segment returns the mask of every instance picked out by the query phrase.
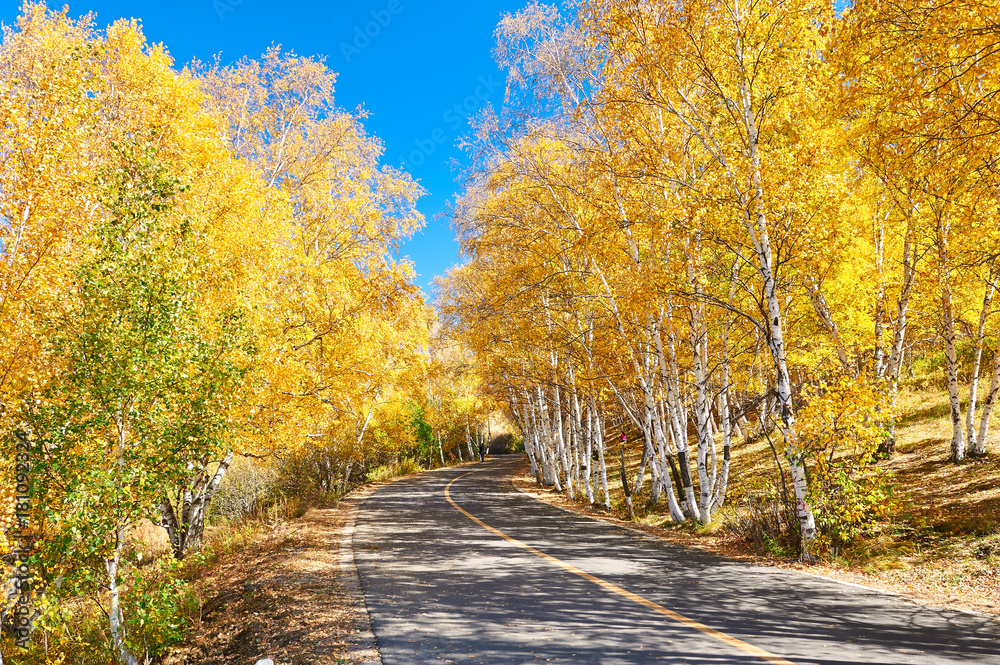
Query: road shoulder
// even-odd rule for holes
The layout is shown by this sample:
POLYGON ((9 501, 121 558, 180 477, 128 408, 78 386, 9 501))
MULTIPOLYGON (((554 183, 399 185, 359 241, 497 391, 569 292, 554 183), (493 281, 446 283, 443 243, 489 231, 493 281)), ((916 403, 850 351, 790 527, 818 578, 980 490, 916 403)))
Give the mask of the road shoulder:
POLYGON ((251 665, 261 659, 271 659, 275 665, 382 665, 354 560, 352 541, 358 508, 382 483, 358 488, 332 507, 311 509, 302 517, 283 523, 257 537, 242 551, 226 556, 199 583, 202 599, 200 617, 183 643, 172 648, 163 662, 167 665, 251 665))
POLYGON ((749 554, 735 546, 731 540, 715 535, 701 535, 620 519, 603 510, 570 500, 566 495, 537 485, 526 469, 526 465, 508 478, 513 489, 539 501, 568 512, 602 521, 645 536, 653 536, 663 542, 690 548, 736 561, 791 570, 830 581, 900 598, 923 606, 1000 619, 1000 590, 994 589, 984 597, 964 598, 927 588, 919 588, 912 584, 885 579, 875 573, 839 568, 824 563, 806 564, 792 560, 777 560, 749 554))

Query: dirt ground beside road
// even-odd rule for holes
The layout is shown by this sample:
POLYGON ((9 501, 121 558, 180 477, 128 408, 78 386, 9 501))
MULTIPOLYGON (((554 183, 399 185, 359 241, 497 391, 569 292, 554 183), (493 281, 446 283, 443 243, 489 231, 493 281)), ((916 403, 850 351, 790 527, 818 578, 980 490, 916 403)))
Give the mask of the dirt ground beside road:
POLYGON ((351 559, 346 567, 343 559, 352 553, 344 544, 345 528, 350 529, 356 507, 374 488, 369 486, 352 493, 335 507, 309 510, 303 517, 284 523, 215 567, 203 583, 201 617, 183 643, 173 648, 163 662, 168 665, 252 665, 262 658, 272 659, 276 665, 339 665, 378 662, 368 626, 368 617, 351 559))

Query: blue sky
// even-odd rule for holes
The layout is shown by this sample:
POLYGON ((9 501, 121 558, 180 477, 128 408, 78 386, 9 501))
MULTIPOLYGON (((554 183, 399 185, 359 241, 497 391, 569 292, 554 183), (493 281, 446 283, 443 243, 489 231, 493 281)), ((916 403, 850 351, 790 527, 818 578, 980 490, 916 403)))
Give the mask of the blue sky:
MULTIPOLYGON (((58 8, 66 2, 73 17, 95 11, 99 27, 123 17, 141 19, 148 41, 164 43, 179 67, 195 58, 208 61, 220 51, 224 63, 246 56, 257 57, 273 42, 302 55, 326 55, 328 67, 339 73, 336 92, 337 104, 349 111, 362 104, 369 112, 366 129, 384 141, 384 162, 405 168, 428 190, 417 206, 427 219, 427 228, 404 246, 401 253, 411 259, 418 274, 416 282, 430 296, 429 282, 460 260, 448 219, 438 218, 460 185, 455 179, 460 174, 449 165, 452 159, 465 160, 456 140, 468 131, 468 117, 487 103, 501 104, 505 78, 492 59, 493 31, 502 13, 518 11, 527 0, 478 0, 474 2, 429 2, 425 0, 370 0, 307 2, 296 0, 185 0, 166 2, 124 2, 89 0, 50 0, 49 7, 58 8)), ((19 12, 12 3, 0 10, 0 22, 11 25, 19 12)))

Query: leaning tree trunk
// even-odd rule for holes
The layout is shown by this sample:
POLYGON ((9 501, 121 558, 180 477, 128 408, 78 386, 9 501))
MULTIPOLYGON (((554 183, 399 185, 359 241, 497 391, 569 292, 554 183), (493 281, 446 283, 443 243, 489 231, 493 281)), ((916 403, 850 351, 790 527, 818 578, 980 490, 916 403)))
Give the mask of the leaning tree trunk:
MULTIPOLYGON (((762 281, 762 292, 767 319, 767 341, 771 351, 774 364, 774 383, 780 406, 782 432, 786 446, 786 454, 791 470, 796 500, 796 510, 799 521, 803 556, 809 559, 809 546, 816 534, 815 518, 808 500, 808 482, 805 467, 806 452, 796 434, 794 406, 792 400, 792 389, 787 364, 783 330, 783 316, 773 260, 766 209, 768 197, 764 187, 759 142, 759 122, 761 109, 754 107, 750 80, 744 75, 739 77, 739 107, 742 126, 746 128, 746 155, 749 167, 747 189, 743 189, 744 183, 734 179, 733 183, 734 193, 745 211, 744 227, 756 257, 755 268, 762 281)), ((735 56, 740 63, 744 60, 743 43, 737 39, 735 43, 735 56)))
POLYGON ((469 419, 467 416, 466 420, 465 435, 465 439, 468 452, 470 457, 470 461, 474 461, 476 456, 473 448, 471 432, 470 427, 469 419))
POLYGON ((509 386, 508 393, 511 407, 511 411, 520 428, 525 449, 525 452, 528 457, 532 475, 536 478, 536 483, 541 485, 541 474, 537 459, 537 455, 530 437, 526 420, 526 415, 517 408, 517 403, 513 388, 509 386))
MULTIPOLYGON (((664 406, 669 437, 674 443, 676 454, 668 454, 667 457, 681 501, 679 508, 681 512, 682 520, 696 515, 697 505, 691 479, 687 437, 687 424, 686 413, 680 392, 680 375, 677 361, 676 344, 676 334, 672 329, 668 331, 666 347, 669 353, 665 349, 660 331, 663 316, 661 311, 661 320, 653 329, 653 339, 666 395, 664 406)), ((672 318, 672 304, 668 301, 667 321, 672 318)))
MULTIPOLYGON (((763 290, 768 318, 768 342, 774 365, 774 381, 780 415, 779 425, 786 445, 786 458, 789 463, 796 503, 796 513, 800 523, 800 532, 803 557, 810 558, 809 546, 816 534, 815 518, 808 500, 808 480, 805 467, 806 452, 798 439, 795 428, 795 418, 790 377, 787 365, 782 322, 783 318, 777 286, 772 267, 772 253, 763 208, 759 157, 756 151, 756 129, 753 127, 751 139, 755 189, 758 194, 755 198, 757 207, 755 224, 749 214, 746 222, 758 259, 758 271, 763 280, 763 290)), ((748 91, 744 91, 744 98, 748 99, 748 91)))
POLYGON ((562 486, 559 476, 559 455, 552 429, 552 421, 549 416, 547 404, 541 386, 537 384, 536 389, 539 419, 545 452, 549 474, 548 483, 553 485, 556 492, 562 492, 562 486))
POLYGON ((689 445, 685 435, 685 439, 677 439, 677 460, 680 471, 680 476, 684 494, 687 512, 694 518, 698 518, 698 505, 693 487, 690 465, 689 445))
POLYGON ((980 456, 985 453, 985 441, 979 441, 975 422, 982 355, 985 344, 985 333, 987 320, 990 314, 991 304, 997 285, 997 280, 1000 273, 994 273, 985 293, 976 334, 973 363, 969 382, 970 388, 966 419, 966 431, 969 456, 980 456))
POLYGON ((175 506, 173 502, 165 498, 160 502, 161 525, 167 530, 174 556, 178 559, 183 559, 187 552, 200 550, 202 543, 208 508, 232 461, 234 453, 230 450, 220 463, 214 474, 209 474, 207 460, 201 460, 197 463, 189 461, 187 468, 190 475, 180 493, 179 505, 175 506))
MULTIPOLYGON (((730 390, 731 372, 728 348, 729 341, 728 326, 724 325, 721 337, 722 356, 721 363, 721 374, 722 386, 719 396, 719 410, 722 421, 723 435, 723 462, 721 471, 718 477, 712 504, 713 509, 720 508, 724 503, 726 496, 731 459, 731 445, 734 426, 730 403, 730 390)), ((729 301, 731 306, 735 298, 737 279, 738 262, 732 268, 732 275, 729 301)))
POLYGON ((651 479, 651 486, 650 505, 658 505, 663 484, 661 477, 662 469, 660 465, 658 453, 654 441, 654 424, 655 410, 651 394, 647 394, 644 412, 644 443, 646 447, 646 454, 650 457, 651 479))
POLYGON ((634 511, 632 499, 632 494, 628 479, 626 466, 625 451, 625 442, 620 443, 620 479, 622 484, 626 506, 628 511, 629 519, 634 519, 634 511))
POLYGON ((536 478, 536 482, 541 486, 546 486, 550 484, 549 477, 548 461, 546 456, 540 428, 540 422, 533 399, 529 393, 525 388, 524 392, 525 404, 524 410, 526 421, 530 430, 531 445, 535 453, 538 466, 538 472, 536 478))
POLYGON ((561 462, 565 481, 565 491, 568 499, 572 500, 574 497, 572 470, 569 463, 569 458, 567 448, 567 443, 564 436, 564 431, 561 400, 561 392, 557 383, 553 385, 553 400, 554 408, 552 428, 558 452, 559 458, 561 462))
POLYGON ((667 459, 673 468, 672 454, 669 450, 663 428, 662 420, 658 414, 654 413, 653 427, 658 451, 660 471, 660 482, 663 492, 666 496, 669 510, 672 519, 676 522, 681 523, 685 521, 685 516, 678 502, 674 489, 674 484, 671 480, 671 475, 667 468, 667 459))
POLYGON ((596 452, 593 445, 594 437, 593 415, 589 405, 586 409, 586 426, 583 432, 585 447, 583 453, 583 459, 585 467, 582 474, 585 479, 585 491, 588 504, 592 506, 595 502, 595 498, 593 488, 593 457, 596 452))
POLYGON ((987 453, 986 445, 991 412, 1000 391, 1000 329, 998 329, 989 390, 983 404, 983 409, 980 419, 979 431, 976 440, 970 447, 969 454, 976 457, 984 457, 987 453))
MULTIPOLYGON (((908 230, 904 240, 902 274, 902 286, 897 304, 893 341, 887 361, 876 377, 888 379, 890 394, 890 407, 894 412, 898 395, 898 385, 907 330, 907 317, 909 302, 916 274, 917 244, 913 238, 913 232, 908 230)), ((896 421, 893 416, 888 424, 888 433, 879 445, 877 456, 886 458, 891 457, 895 450, 896 440, 896 421)))
POLYGON ((582 489, 589 505, 594 504, 594 499, 592 483, 592 457, 593 453, 592 438, 593 432, 592 421, 588 411, 586 427, 583 423, 584 410, 580 402, 575 383, 575 377, 571 374, 570 379, 573 384, 572 395, 574 423, 578 438, 577 448, 579 457, 578 467, 579 481, 582 485, 582 489))
POLYGON ((539 463, 526 416, 516 408, 516 404, 513 400, 513 391, 511 391, 511 396, 512 412, 517 422, 521 432, 525 453, 528 458, 531 473, 535 478, 537 484, 541 485, 541 472, 539 463))
POLYGON ((856 377, 857 373, 851 364, 838 327, 833 317, 827 302, 821 290, 821 286, 814 276, 806 276, 805 285, 817 315, 828 333, 836 351, 838 359, 845 374, 856 377))
POLYGON ((703 325, 701 306, 695 305, 690 308, 691 318, 690 342, 692 349, 693 367, 696 395, 694 409, 698 446, 696 461, 699 480, 699 489, 700 495, 696 513, 701 524, 710 524, 714 484, 714 477, 710 478, 707 466, 707 457, 710 447, 714 450, 714 441, 711 435, 709 421, 708 373, 704 370, 708 360, 703 355, 702 336, 706 334, 703 325))
POLYGON ((600 412, 595 408, 594 412, 595 424, 595 434, 598 450, 598 458, 601 488, 604 498, 604 505, 607 510, 611 510, 611 505, 605 452, 606 448, 605 443, 605 436, 604 419, 600 412))

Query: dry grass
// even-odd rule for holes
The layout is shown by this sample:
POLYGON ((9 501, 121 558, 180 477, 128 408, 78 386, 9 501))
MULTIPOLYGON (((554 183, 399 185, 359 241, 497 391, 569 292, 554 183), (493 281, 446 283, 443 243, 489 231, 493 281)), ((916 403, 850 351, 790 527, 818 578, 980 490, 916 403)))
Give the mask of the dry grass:
POLYGON ((141 551, 144 555, 153 558, 170 555, 171 551, 171 544, 164 528, 155 524, 147 519, 141 519, 138 524, 134 527, 130 536, 131 547, 137 551, 141 551))
MULTIPOLYGON (((995 425, 989 457, 956 465, 949 462, 951 427, 947 395, 922 385, 903 390, 899 401, 902 416, 897 427, 897 454, 882 464, 895 473, 895 508, 891 514, 872 525, 848 547, 818 564, 805 565, 788 556, 752 548, 726 521, 735 509, 731 506, 718 513, 718 522, 708 527, 676 526, 669 519, 665 504, 648 506, 648 476, 641 496, 633 497, 637 519, 629 524, 678 543, 713 550, 731 557, 799 569, 903 595, 919 602, 1000 615, 1000 451, 997 444, 1000 425, 995 425)), ((627 521, 617 459, 608 458, 608 474, 612 499, 612 513, 569 501, 565 495, 537 487, 527 472, 514 480, 516 485, 540 498, 563 507, 622 523, 627 521)), ((752 443, 734 442, 731 478, 744 482, 775 476, 774 453, 765 438, 752 443)), ((630 444, 626 462, 632 479, 640 461, 640 442, 630 444)))

